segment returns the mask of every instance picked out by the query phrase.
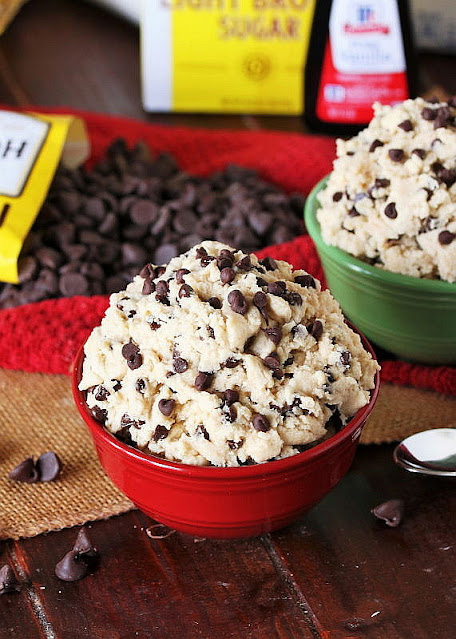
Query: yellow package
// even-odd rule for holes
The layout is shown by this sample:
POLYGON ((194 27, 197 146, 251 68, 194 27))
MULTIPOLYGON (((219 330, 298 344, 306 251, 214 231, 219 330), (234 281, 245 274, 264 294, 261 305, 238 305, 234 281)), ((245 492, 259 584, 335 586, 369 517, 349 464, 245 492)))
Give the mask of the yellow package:
POLYGON ((141 47, 143 102, 145 110, 153 111, 238 112, 242 113, 301 114, 303 110, 303 70, 309 40, 315 0, 144 0, 141 21, 141 47))
POLYGON ((89 156, 89 145, 84 123, 79 118, 63 115, 26 114, 4 111, 0 112, 0 281, 14 283, 19 283, 17 262, 24 241, 45 199, 59 161, 69 168, 75 168, 89 156))

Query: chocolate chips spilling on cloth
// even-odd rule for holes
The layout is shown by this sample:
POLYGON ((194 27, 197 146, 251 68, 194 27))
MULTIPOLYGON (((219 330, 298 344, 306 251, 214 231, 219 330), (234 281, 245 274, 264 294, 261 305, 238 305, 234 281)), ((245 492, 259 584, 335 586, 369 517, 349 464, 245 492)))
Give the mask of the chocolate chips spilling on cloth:
POLYGON ((12 480, 25 483, 47 482, 57 479, 61 471, 62 465, 61 461, 56 453, 49 451, 41 455, 35 463, 33 457, 29 457, 12 469, 8 476, 12 480))
POLYGON ((379 519, 384 521, 387 526, 392 527, 396 527, 403 521, 404 511, 404 502, 400 499, 391 499, 378 505, 371 510, 372 514, 379 519))
MULTIPOLYGON (((25 242, 19 262, 20 285, 0 284, 0 309, 51 298, 79 295, 105 294, 122 290, 147 260, 161 265, 205 239, 218 240, 249 252, 271 245, 288 241, 303 232, 302 214, 304 197, 297 193, 289 195, 261 179, 254 170, 230 165, 224 170, 203 178, 192 176, 180 170, 174 158, 165 153, 153 156, 143 142, 130 149, 123 139, 118 139, 107 149, 106 157, 90 170, 83 168, 75 170, 58 169, 45 202, 25 242)), ((221 280, 229 283, 232 274, 227 270, 221 280)), ((146 282, 143 294, 152 294, 150 283, 146 282)), ((160 292, 160 302, 167 304, 167 295, 160 292)))
POLYGON ((86 530, 83 526, 79 532, 75 543, 72 549, 57 564, 55 568, 55 575, 61 580, 70 582, 79 580, 83 578, 96 567, 99 557, 98 551, 91 542, 86 530))

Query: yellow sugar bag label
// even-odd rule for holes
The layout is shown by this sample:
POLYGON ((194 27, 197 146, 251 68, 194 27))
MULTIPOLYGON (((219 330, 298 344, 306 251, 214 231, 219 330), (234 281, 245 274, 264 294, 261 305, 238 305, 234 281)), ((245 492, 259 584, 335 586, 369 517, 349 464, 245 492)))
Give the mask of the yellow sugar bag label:
POLYGON ((151 111, 235 112, 241 113, 302 114, 304 101, 303 73, 313 15, 315 0, 144 0, 141 21, 141 47, 143 102, 145 109, 151 111))
POLYGON ((69 168, 75 168, 87 158, 89 153, 89 144, 84 123, 78 118, 65 115, 48 115, 0 111, 0 281, 19 284, 18 269, 18 258, 25 239, 45 199, 59 161, 69 168))

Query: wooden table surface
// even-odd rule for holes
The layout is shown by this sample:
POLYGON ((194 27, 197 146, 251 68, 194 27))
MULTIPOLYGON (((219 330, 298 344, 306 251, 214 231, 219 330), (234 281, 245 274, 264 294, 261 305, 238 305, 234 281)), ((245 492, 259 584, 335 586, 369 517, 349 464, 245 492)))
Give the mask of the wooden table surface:
MULTIPOLYGON (((281 531, 254 539, 228 542, 203 540, 175 532, 164 539, 149 539, 144 529, 154 523, 137 511, 93 524, 89 531, 102 556, 98 571, 78 583, 64 583, 54 577, 54 566, 72 546, 78 530, 70 529, 16 542, 9 541, 0 543, 0 563, 10 562, 23 583, 22 592, 0 596, 0 637, 63 639, 197 638, 212 639, 326 638, 366 637, 374 639, 453 639, 456 635, 456 481, 412 475, 394 466, 391 445, 359 447, 353 466, 334 491, 293 525, 281 531), (398 497, 405 499, 406 517, 401 527, 388 528, 372 516, 371 508, 385 500, 398 497)), ((9 105, 61 105, 134 117, 152 122, 231 128, 271 128, 294 131, 305 131, 301 118, 238 116, 145 115, 140 102, 137 28, 89 4, 67 0, 30 0, 0 40, 0 102, 9 105)), ((420 55, 419 64, 422 91, 437 84, 456 94, 455 59, 446 56, 420 55)))

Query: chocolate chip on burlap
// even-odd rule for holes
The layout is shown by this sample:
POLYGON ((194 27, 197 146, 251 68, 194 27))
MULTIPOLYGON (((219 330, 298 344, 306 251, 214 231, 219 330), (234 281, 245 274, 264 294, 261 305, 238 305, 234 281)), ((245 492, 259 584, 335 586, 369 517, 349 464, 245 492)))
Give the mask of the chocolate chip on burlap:
POLYGON ((26 483, 34 483, 39 481, 39 474, 34 461, 33 457, 28 457, 9 472, 8 477, 15 481, 26 483))
POLYGON ((62 467, 62 463, 58 455, 52 451, 41 454, 36 463, 36 467, 39 475, 39 481, 44 482, 53 481, 59 477, 62 467))

